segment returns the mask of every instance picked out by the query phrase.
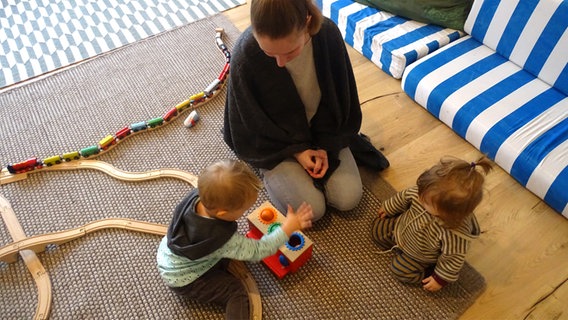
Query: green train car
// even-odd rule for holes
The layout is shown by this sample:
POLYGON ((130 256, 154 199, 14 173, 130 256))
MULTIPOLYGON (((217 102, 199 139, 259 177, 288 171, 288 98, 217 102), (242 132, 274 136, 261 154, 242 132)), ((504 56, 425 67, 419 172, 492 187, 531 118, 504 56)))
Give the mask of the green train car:
POLYGON ((164 120, 162 117, 157 117, 159 118, 154 118, 147 121, 147 125, 151 128, 154 128, 163 124, 164 120))
POLYGON ((82 157, 87 158, 90 156, 97 154, 100 152, 99 147, 96 145, 92 145, 94 146, 87 147, 80 150, 80 153, 82 157))

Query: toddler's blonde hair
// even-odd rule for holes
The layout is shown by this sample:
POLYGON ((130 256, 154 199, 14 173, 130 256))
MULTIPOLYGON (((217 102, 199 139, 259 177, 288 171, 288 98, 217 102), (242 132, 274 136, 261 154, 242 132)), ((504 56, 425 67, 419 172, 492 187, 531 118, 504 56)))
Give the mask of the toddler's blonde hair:
POLYGON ((203 169, 198 178, 198 187, 200 200, 207 209, 214 210, 234 210, 243 208, 246 202, 258 196, 258 193, 261 188, 261 183, 258 178, 246 164, 240 161, 232 160, 221 160, 203 169))

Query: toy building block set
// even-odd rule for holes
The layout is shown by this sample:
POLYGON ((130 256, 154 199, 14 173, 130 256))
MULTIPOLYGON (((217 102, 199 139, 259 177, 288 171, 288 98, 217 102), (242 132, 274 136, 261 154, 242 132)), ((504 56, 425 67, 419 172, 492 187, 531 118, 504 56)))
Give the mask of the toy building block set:
MULTIPOLYGON (((279 248, 278 252, 273 255, 263 259, 264 264, 279 278, 283 278, 286 274, 296 272, 312 255, 313 247, 313 243, 306 235, 299 231, 295 231, 290 237, 287 243, 279 248)), ((247 216, 250 228, 247 237, 256 239, 260 239, 263 235, 268 234, 277 227, 282 224, 285 218, 283 214, 268 202, 265 202, 247 216)))

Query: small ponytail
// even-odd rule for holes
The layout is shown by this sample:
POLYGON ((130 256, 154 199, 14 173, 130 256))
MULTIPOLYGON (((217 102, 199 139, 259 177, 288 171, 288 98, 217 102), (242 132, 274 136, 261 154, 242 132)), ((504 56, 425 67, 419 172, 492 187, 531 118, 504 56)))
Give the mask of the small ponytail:
POLYGON ((477 161, 471 163, 471 166, 474 171, 477 166, 482 168, 484 174, 487 175, 493 168, 493 166, 489 159, 485 156, 481 156, 477 161))
POLYGON ((492 164, 489 159, 484 156, 473 162, 469 162, 452 157, 443 157, 440 162, 420 175, 417 181, 419 195, 420 199, 427 199, 427 202, 432 204, 440 215, 440 217, 449 228, 457 227, 467 216, 473 213, 474 209, 478 206, 482 199, 483 194, 484 176, 492 170, 492 164), (481 172, 476 169, 481 167, 481 172))

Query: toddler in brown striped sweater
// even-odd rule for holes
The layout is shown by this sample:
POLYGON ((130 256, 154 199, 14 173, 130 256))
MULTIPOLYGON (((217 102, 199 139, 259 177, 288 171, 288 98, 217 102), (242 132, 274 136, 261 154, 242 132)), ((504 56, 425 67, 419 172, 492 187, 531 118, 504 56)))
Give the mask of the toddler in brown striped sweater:
POLYGON ((390 267, 396 278, 404 282, 420 284, 428 291, 437 291, 450 282, 455 282, 465 261, 465 257, 471 242, 479 236, 480 228, 473 212, 482 200, 485 176, 492 168, 491 162, 485 156, 472 163, 451 157, 443 157, 440 162, 421 174, 417 180, 417 185, 401 191, 383 203, 372 225, 372 238, 382 250, 394 252, 394 256, 390 267))

